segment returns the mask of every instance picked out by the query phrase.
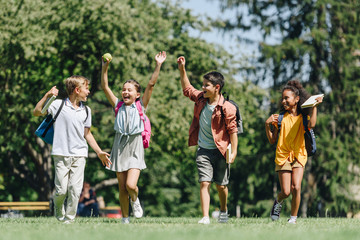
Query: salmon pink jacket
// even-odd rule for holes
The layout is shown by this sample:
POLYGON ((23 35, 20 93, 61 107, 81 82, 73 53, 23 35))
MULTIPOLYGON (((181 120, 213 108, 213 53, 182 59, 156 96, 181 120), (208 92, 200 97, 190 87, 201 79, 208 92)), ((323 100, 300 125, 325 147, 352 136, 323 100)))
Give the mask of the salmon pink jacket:
MULTIPOLYGON (((227 147, 230 142, 230 134, 237 133, 236 118, 236 107, 226 100, 224 103, 224 97, 220 94, 220 98, 213 112, 211 121, 211 125, 214 141, 218 149, 225 158, 226 152, 227 147), (222 107, 225 117, 222 116, 221 111, 222 107)), ((207 98, 204 98, 204 92, 196 89, 191 85, 183 90, 183 94, 191 100, 195 102, 194 111, 194 116, 190 127, 189 134, 189 138, 188 145, 193 146, 198 144, 199 130, 200 127, 199 122, 200 114, 203 108, 206 104, 208 100, 207 98)))

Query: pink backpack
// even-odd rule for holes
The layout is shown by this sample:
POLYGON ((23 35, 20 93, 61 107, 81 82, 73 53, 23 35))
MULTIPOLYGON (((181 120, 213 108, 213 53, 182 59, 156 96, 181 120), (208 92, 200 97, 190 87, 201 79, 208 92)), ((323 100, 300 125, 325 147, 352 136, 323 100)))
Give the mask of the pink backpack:
MULTIPOLYGON (((136 102, 136 106, 139 112, 140 117, 144 124, 144 130, 141 134, 143 139, 143 144, 144 148, 148 148, 149 146, 150 139, 151 135, 151 126, 150 121, 146 115, 142 112, 142 106, 140 101, 138 99, 136 102)), ((123 104, 124 102, 120 100, 115 108, 115 118, 120 108, 123 104)))

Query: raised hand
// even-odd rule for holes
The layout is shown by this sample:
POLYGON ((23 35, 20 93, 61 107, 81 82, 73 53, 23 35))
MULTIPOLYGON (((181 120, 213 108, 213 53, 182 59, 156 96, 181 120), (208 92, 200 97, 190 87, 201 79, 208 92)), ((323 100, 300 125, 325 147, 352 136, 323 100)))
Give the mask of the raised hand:
POLYGON ((181 70, 185 68, 185 61, 186 63, 185 58, 184 56, 180 56, 177 60, 179 70, 181 70))
POLYGON ((317 97, 316 100, 317 101, 314 107, 319 105, 319 104, 323 102, 323 96, 319 96, 321 97, 317 97))
POLYGON ((161 51, 163 52, 159 52, 155 57, 155 61, 156 59, 157 64, 162 64, 166 59, 166 53, 165 51, 161 51))
POLYGON ((104 68, 105 67, 107 69, 109 65, 110 61, 109 59, 105 59, 105 61, 102 55, 102 67, 104 68))
POLYGON ((276 124, 277 126, 279 114, 273 114, 266 120, 266 124, 271 125, 271 124, 275 126, 276 124))
POLYGON ((55 97, 59 95, 58 94, 59 90, 55 87, 57 86, 53 86, 48 92, 48 94, 47 92, 48 97, 55 96, 55 97))

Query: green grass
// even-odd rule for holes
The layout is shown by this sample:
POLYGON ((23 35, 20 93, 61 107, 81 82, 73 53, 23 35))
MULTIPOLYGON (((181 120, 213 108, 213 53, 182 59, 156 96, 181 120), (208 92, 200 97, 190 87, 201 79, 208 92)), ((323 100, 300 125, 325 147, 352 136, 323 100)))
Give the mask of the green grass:
POLYGON ((118 239, 154 240, 201 239, 209 240, 238 239, 248 239, 253 240, 257 239, 272 240, 288 239, 295 240, 299 239, 303 240, 314 239, 321 240, 344 239, 348 240, 353 239, 360 239, 360 220, 356 219, 336 218, 316 218, 298 219, 297 225, 289 225, 284 217, 277 222, 273 222, 267 218, 231 218, 228 224, 219 224, 214 220, 208 225, 201 225, 197 224, 198 218, 154 218, 146 217, 138 220, 132 219, 132 223, 128 225, 123 225, 119 219, 96 218, 77 218, 73 224, 67 225, 60 223, 53 217, 36 217, 38 218, 0 219, 0 239, 6 239, 63 240, 118 239))

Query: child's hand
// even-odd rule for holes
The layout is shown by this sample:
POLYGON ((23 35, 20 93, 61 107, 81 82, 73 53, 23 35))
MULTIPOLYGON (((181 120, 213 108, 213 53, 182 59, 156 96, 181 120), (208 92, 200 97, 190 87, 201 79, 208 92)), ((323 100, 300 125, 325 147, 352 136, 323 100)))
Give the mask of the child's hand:
POLYGON ((110 166, 112 163, 109 158, 110 154, 109 154, 105 152, 101 151, 98 153, 97 154, 103 165, 103 166, 110 167, 110 166))
POLYGON ((237 153, 235 152, 236 153, 231 153, 230 158, 228 163, 230 164, 234 163, 237 153))
POLYGON ((185 57, 182 56, 178 58, 177 61, 179 70, 183 70, 185 68, 185 64, 186 60, 185 62, 185 57))
POLYGON ((317 101, 314 107, 319 105, 319 104, 323 102, 323 96, 319 96, 321 97, 316 98, 316 102, 317 101))
POLYGON ((164 51, 160 52, 155 56, 156 63, 161 65, 166 59, 166 52, 164 51))
POLYGON ((266 124, 269 125, 273 124, 275 127, 278 123, 278 120, 279 114, 273 114, 266 120, 266 124))
POLYGON ((46 93, 47 97, 56 96, 54 97, 58 96, 58 94, 59 90, 55 87, 57 86, 53 86, 47 93, 47 95, 46 93))
POLYGON ((105 68, 103 67, 108 68, 110 61, 111 60, 107 59, 104 61, 103 55, 102 57, 102 67, 105 68))

